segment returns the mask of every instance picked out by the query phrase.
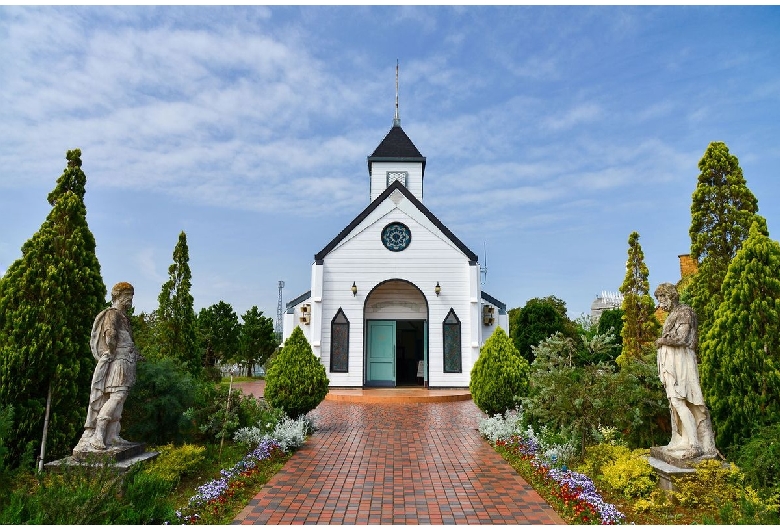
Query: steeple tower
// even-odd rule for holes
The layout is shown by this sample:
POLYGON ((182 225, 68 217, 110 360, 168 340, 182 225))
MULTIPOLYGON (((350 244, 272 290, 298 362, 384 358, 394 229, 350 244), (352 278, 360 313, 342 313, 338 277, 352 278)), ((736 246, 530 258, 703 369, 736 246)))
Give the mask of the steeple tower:
POLYGON ((405 186, 422 202, 423 196, 423 182, 426 159, 419 151, 400 126, 399 103, 398 72, 399 68, 397 61, 396 70, 396 86, 395 113, 392 127, 383 140, 368 159, 368 167, 370 178, 370 201, 374 200, 388 187, 395 181, 399 181, 405 186))

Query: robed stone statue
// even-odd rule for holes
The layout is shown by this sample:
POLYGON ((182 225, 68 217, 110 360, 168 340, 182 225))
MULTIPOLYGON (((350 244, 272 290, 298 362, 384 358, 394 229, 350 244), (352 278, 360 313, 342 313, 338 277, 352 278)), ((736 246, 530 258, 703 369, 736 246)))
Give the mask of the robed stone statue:
POLYGON ((119 437, 122 411, 130 389, 136 380, 136 364, 141 358, 134 344, 128 311, 132 306, 134 291, 133 286, 126 282, 121 282, 112 287, 112 306, 98 314, 93 325, 90 341, 91 352, 97 363, 93 375, 84 433, 73 452, 75 457, 82 456, 86 453, 101 452, 110 449, 135 445, 119 437))
POLYGON ((679 302, 679 297, 676 287, 670 283, 663 283, 656 288, 655 295, 660 307, 669 313, 664 323, 661 337, 656 341, 659 376, 663 383, 670 407, 671 415, 672 436, 670 444, 651 453, 655 455, 671 463, 676 463, 703 458, 713 458, 717 456, 710 416, 709 412, 705 404, 700 385, 695 351, 698 339, 697 318, 692 308, 679 302))

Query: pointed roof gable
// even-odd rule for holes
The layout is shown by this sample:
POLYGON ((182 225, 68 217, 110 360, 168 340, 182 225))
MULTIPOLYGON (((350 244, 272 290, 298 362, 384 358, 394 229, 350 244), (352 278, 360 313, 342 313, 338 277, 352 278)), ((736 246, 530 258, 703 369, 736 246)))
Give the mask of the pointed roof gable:
POLYGON ((380 195, 344 229, 325 247, 318 253, 314 255, 316 263, 321 263, 324 258, 362 222, 374 210, 396 190, 400 192, 423 214, 461 251, 465 254, 471 263, 478 263, 478 256, 473 252, 462 242, 429 210, 404 186, 399 181, 394 182, 380 195))
POLYGON ((426 160, 403 130, 399 124, 394 124, 383 140, 375 150, 368 158, 368 165, 369 173, 371 173, 371 166, 372 162, 404 161, 405 162, 421 162, 424 174, 426 160))

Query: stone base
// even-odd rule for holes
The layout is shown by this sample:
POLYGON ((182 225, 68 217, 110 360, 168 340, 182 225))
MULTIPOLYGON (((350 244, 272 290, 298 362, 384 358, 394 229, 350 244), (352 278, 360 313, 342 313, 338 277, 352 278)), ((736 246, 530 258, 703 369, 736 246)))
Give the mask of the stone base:
POLYGON ((695 466, 701 462, 707 460, 720 460, 718 453, 705 454, 692 458, 687 458, 683 456, 683 450, 670 450, 666 447, 652 447, 648 459, 649 463, 657 475, 659 487, 664 490, 671 491, 675 489, 673 485, 673 478, 695 473, 695 466))
POLYGON ((684 450, 671 450, 666 447, 663 446, 659 447, 650 447, 650 456, 656 459, 678 468, 686 469, 695 467, 695 465, 705 460, 719 459, 719 455, 715 452, 703 454, 692 458, 683 456, 684 450))
POLYGON ((649 463, 658 477, 658 484, 661 489, 668 491, 674 491, 673 478, 696 473, 694 468, 682 468, 668 463, 651 456, 647 458, 649 463))
POLYGON ((55 471, 60 469, 64 466, 82 466, 89 465, 93 466, 100 465, 104 462, 120 470, 125 471, 135 464, 140 462, 155 459, 159 454, 159 452, 145 452, 145 444, 141 443, 134 443, 130 445, 119 447, 110 447, 106 450, 74 451, 72 456, 44 464, 44 467, 49 470, 55 471))

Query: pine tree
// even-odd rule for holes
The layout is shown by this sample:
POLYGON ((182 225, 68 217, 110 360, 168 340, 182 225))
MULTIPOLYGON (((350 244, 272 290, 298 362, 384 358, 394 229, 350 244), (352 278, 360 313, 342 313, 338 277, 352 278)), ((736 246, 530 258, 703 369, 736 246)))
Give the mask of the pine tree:
POLYGON ((238 317, 230 304, 221 301, 207 308, 203 308, 199 313, 197 321, 200 341, 205 350, 204 365, 213 367, 217 361, 226 362, 233 361, 238 357, 239 343, 239 336, 241 327, 238 317))
POLYGON ((22 247, 22 257, 12 264, 0 281, 0 408, 11 403, 15 410, 13 431, 7 443, 13 464, 38 453, 42 437, 47 396, 51 389, 51 409, 47 440, 47 459, 63 456, 71 451, 82 431, 89 397, 90 382, 95 363, 90 351, 89 340, 94 317, 106 306, 106 291, 95 250, 95 239, 88 226, 84 201, 86 177, 81 168, 81 150, 67 151, 67 166, 47 200, 53 207, 41 227, 22 247))
POLYGON ((252 306, 242 317, 243 323, 240 330, 240 342, 239 351, 240 359, 247 367, 247 376, 251 375, 251 370, 254 365, 262 365, 266 363, 278 346, 279 342, 274 329, 274 320, 270 317, 264 317, 262 311, 258 310, 257 306, 252 306))
POLYGON ((201 366, 200 352, 197 344, 196 325, 196 315, 194 309, 194 299, 190 292, 191 288, 191 272, 189 266, 189 256, 186 235, 182 230, 179 237, 173 253, 173 262, 169 268, 169 280, 163 284, 161 292, 158 298, 157 321, 157 333, 160 351, 163 356, 175 359, 185 365, 190 373, 196 376, 200 374, 201 366))
POLYGON ((698 272, 693 278, 688 288, 691 305, 697 314, 700 332, 706 332, 713 320, 713 314, 722 299, 721 288, 729 264, 746 238, 758 208, 757 200, 748 187, 736 156, 730 154, 727 145, 721 142, 711 142, 698 165, 701 172, 692 198, 690 235, 691 239, 691 255, 698 263, 698 272))
POLYGON ((723 301, 713 314, 713 324, 701 343, 701 365, 702 389, 713 418, 717 445, 725 450, 742 445, 758 427, 780 423, 780 244, 767 237, 765 221, 757 215, 748 237, 730 265, 723 283, 723 301))
POLYGON ((267 371, 266 376, 265 398, 272 407, 282 408, 289 417, 294 419, 304 415, 318 406, 328 392, 329 380, 321 360, 314 355, 310 345, 300 327, 296 327, 267 371))
POLYGON ((648 269, 644 261, 644 255, 639 240, 640 235, 636 232, 632 232, 629 237, 628 259, 626 265, 626 276, 619 290, 623 295, 623 302, 621 308, 623 312, 623 324, 621 335, 623 344, 622 352, 616 361, 622 365, 631 358, 640 360, 645 350, 652 347, 660 332, 660 326, 654 314, 655 306, 652 298, 649 294, 648 269))

